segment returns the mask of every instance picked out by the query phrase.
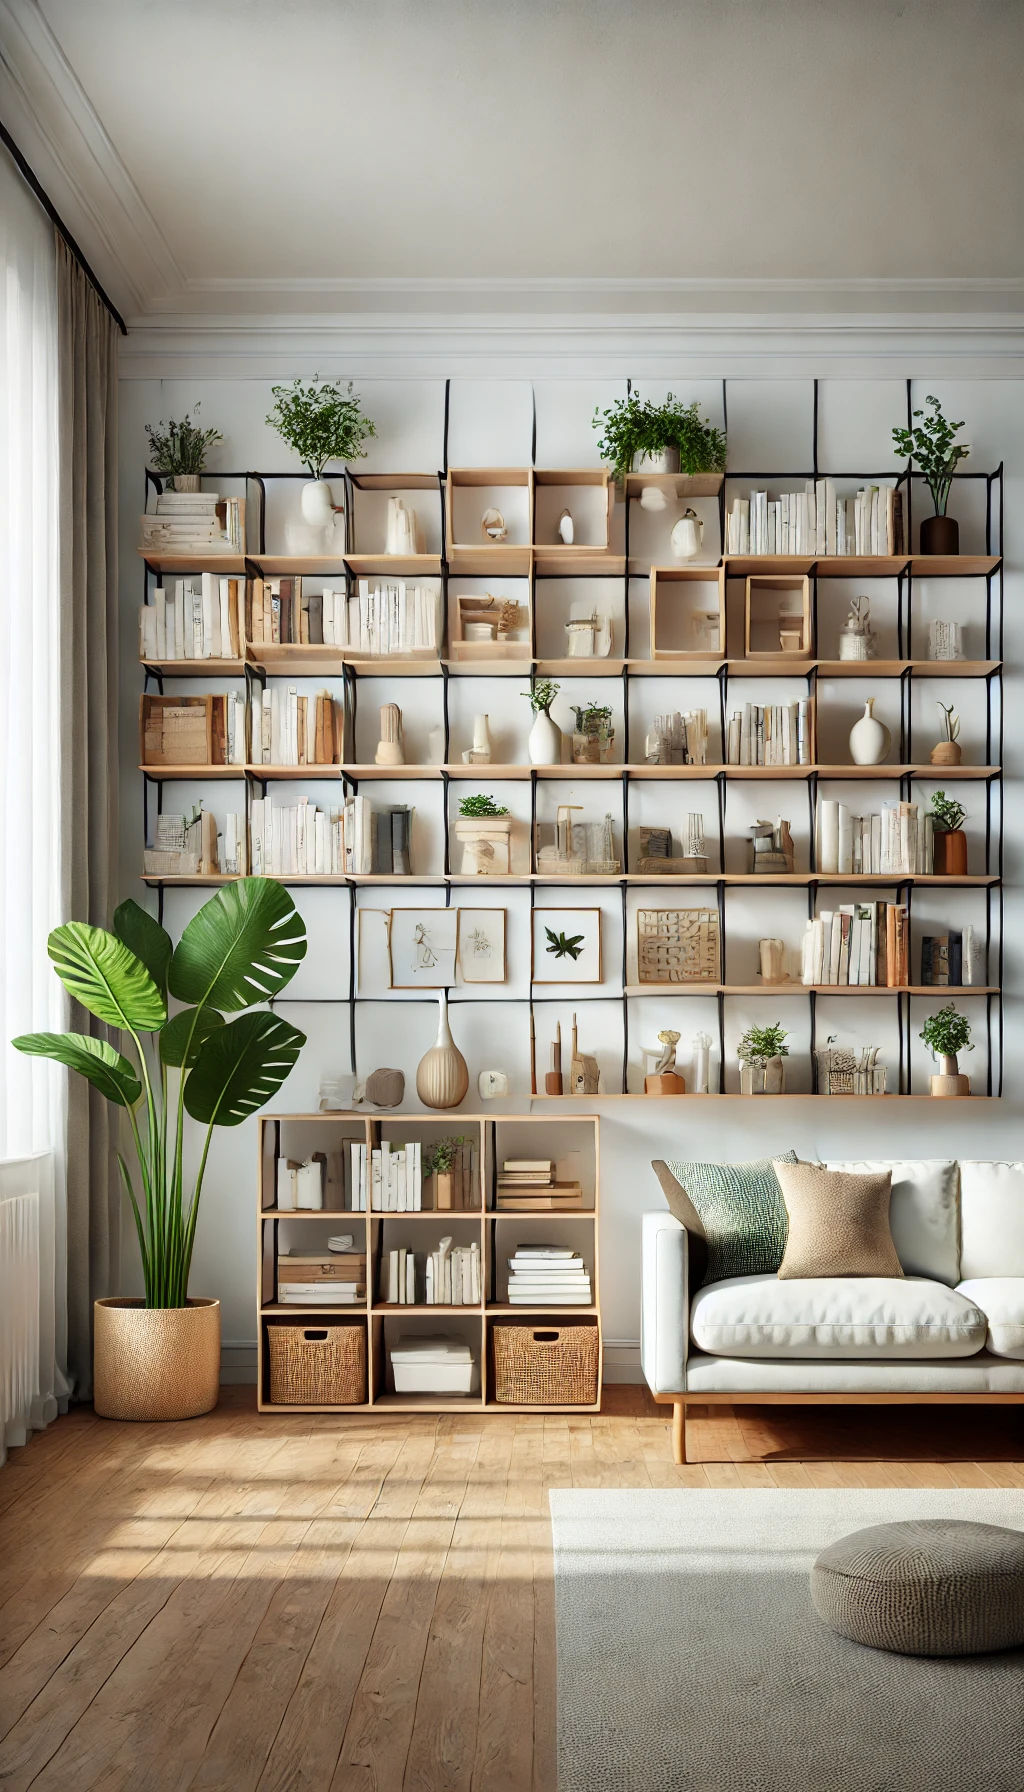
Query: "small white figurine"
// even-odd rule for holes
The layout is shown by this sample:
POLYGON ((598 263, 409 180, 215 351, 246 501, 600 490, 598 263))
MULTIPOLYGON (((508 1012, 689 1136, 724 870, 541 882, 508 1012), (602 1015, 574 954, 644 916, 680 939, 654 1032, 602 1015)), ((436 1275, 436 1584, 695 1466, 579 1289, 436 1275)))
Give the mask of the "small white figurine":
POLYGON ((558 533, 564 545, 572 545, 574 541, 574 523, 570 512, 566 507, 561 514, 558 523, 558 533))

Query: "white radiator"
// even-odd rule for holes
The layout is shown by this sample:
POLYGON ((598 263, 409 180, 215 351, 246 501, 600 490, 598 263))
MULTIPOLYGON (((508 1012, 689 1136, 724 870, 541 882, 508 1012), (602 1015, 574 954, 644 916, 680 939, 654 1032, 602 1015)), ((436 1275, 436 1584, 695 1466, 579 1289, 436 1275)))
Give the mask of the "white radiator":
POLYGON ((25 1443, 40 1394, 40 1198, 38 1190, 8 1194, 0 1183, 0 1449, 25 1443))

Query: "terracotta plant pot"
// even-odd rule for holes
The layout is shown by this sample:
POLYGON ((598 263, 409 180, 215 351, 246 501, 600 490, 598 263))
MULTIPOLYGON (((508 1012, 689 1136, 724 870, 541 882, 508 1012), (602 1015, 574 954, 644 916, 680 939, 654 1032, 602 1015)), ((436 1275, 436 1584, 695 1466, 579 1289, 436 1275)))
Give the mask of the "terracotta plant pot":
POLYGON ((961 830, 939 830, 934 833, 934 871, 936 875, 957 876, 966 876, 968 869, 967 842, 965 833, 961 830))
POLYGON ((920 532, 920 550, 922 554, 956 556, 959 552, 959 527, 956 519, 946 516, 933 516, 922 521, 920 532))
POLYGON ((220 1362, 220 1301, 196 1298, 183 1308, 146 1308, 141 1299, 113 1298, 94 1302, 94 1408, 98 1416, 125 1421, 162 1421, 192 1418, 213 1409, 218 1401, 220 1362))
POLYGON ((962 762, 962 750, 958 741, 940 741, 930 751, 930 762, 936 765, 957 766, 962 762))

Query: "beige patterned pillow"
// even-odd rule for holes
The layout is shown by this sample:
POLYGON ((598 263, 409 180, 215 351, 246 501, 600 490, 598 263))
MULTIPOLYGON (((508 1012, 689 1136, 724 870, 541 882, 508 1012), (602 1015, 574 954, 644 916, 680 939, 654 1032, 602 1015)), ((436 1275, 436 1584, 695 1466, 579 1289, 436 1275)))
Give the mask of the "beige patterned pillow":
POLYGON ((903 1277, 903 1271, 893 1242, 889 1224, 891 1170, 863 1173, 831 1171, 818 1164, 775 1160, 774 1167, 782 1192, 790 1224, 779 1279, 830 1277, 903 1277))

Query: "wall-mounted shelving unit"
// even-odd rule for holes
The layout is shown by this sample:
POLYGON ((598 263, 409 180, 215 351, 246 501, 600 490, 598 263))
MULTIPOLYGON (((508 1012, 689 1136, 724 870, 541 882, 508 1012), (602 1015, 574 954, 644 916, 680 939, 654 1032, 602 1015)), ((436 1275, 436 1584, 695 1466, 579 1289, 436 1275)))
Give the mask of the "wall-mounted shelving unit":
MULTIPOLYGON (((659 565, 631 552, 631 534, 642 488, 656 484, 672 503, 700 499, 717 511, 719 542, 724 543, 728 496, 755 485, 799 483, 819 477, 816 391, 812 463, 806 470, 697 476, 632 474, 616 489, 603 469, 447 468, 435 474, 346 474, 345 545, 334 557, 283 556, 267 548, 266 482, 305 474, 236 473, 211 476, 246 481, 250 538, 245 556, 144 557, 144 597, 163 575, 329 576, 347 583, 366 576, 432 576, 440 581, 443 615, 450 616, 449 582, 488 577, 523 580, 531 625, 527 653, 515 660, 371 658, 338 648, 246 645, 245 661, 145 661, 146 689, 167 679, 244 677, 252 688, 274 678, 316 677, 343 679, 346 725, 344 762, 334 766, 145 768, 147 825, 151 783, 160 809, 168 780, 242 779, 247 801, 279 780, 319 781, 347 792, 395 779, 443 784, 443 862, 402 880, 383 876, 294 876, 287 884, 333 886, 347 892, 351 932, 359 887, 400 883, 444 890, 447 905, 455 887, 610 887, 620 891, 623 932, 621 985, 585 1000, 621 1001, 623 1033, 622 1094, 627 1088, 630 1001, 656 992, 627 980, 626 893, 640 887, 676 897, 687 888, 716 891, 725 969, 727 891, 750 885, 804 890, 812 917, 821 891, 895 891, 909 907, 918 888, 974 889, 984 892, 983 981, 960 990, 784 987, 809 1003, 812 1091, 815 1086, 816 1002, 826 994, 887 996, 896 1004, 899 1042, 898 1091, 888 1097, 821 1098, 873 1100, 916 1096, 910 1069, 911 1003, 952 993, 984 1000, 987 1043, 986 1094, 1002 1093, 1002 830, 1003 472, 957 472, 955 480, 983 483, 984 523, 968 554, 923 556, 912 545, 923 482, 916 473, 829 472, 834 481, 900 484, 908 552, 887 556, 703 555, 685 567, 659 565), (890 681, 898 686, 899 723, 891 763, 871 768, 829 761, 781 767, 647 765, 629 706, 633 682, 713 680, 723 742, 733 680, 797 679, 820 709, 822 684, 890 681), (621 802, 622 872, 614 877, 568 877, 537 873, 471 879, 452 872, 451 785, 467 780, 530 785, 530 838, 536 839, 539 794, 552 782, 601 783, 621 802), (824 785, 857 780, 888 782, 903 802, 921 785, 984 785, 984 848, 976 847, 974 869, 968 877, 824 874, 817 870, 818 801, 824 785), (451 762, 450 696, 459 679, 530 676, 603 680, 621 695, 620 763, 592 766, 465 765, 451 762), (653 780, 716 786, 718 869, 703 876, 649 877, 631 871, 630 791, 653 780), (360 685, 369 679, 438 681, 445 763, 387 768, 361 762, 354 752, 360 685), (730 789, 745 783, 803 787, 807 806, 806 866, 788 876, 755 877, 725 871, 730 789), (562 578, 615 580, 622 587, 621 652, 605 659, 541 656, 538 652, 538 584, 562 578), (979 681, 985 686, 984 763, 939 768, 920 756, 921 728, 914 718, 913 694, 921 681, 979 681), (895 583, 895 656, 864 662, 823 657, 819 651, 826 614, 834 622, 836 580, 895 583), (957 662, 923 659, 922 625, 915 618, 915 591, 920 580, 974 581, 984 586, 983 656, 957 662), (783 578, 802 593, 805 653, 747 657, 745 581, 783 578), (380 553, 382 503, 390 493, 436 506, 438 551, 401 559, 380 553), (679 651, 671 615, 673 588, 696 583, 720 592, 721 636, 701 651, 679 651), (588 540, 569 547, 550 539, 560 499, 574 489, 586 492, 588 540), (632 652, 630 581, 650 579, 652 631, 649 654, 632 652), (503 506, 513 540, 477 542, 481 502, 503 506)), ((726 1002, 778 989, 726 981, 713 990, 717 1004, 720 1062, 726 1059, 726 1002)), ((356 971, 351 963, 348 1000, 354 1064, 356 971)), ((149 879, 162 901, 164 887, 226 879, 149 879)), ((147 473, 147 494, 160 480, 147 473)))
POLYGON ((257 1246, 258 1405, 260 1411, 334 1410, 449 1411, 591 1411, 600 1409, 601 1337, 598 1224, 600 1167, 599 1120, 595 1115, 406 1115, 390 1112, 260 1116, 258 1123, 257 1246), (284 1212, 276 1205, 276 1165, 279 1157, 307 1158, 313 1150, 332 1151, 358 1141, 371 1150, 385 1137, 396 1141, 438 1138, 454 1129, 475 1142, 479 1175, 475 1209, 413 1212, 353 1212, 348 1209, 284 1212), (597 1398, 589 1404, 528 1406, 497 1402, 491 1333, 496 1322, 550 1327, 567 1323, 593 1326, 598 1334, 597 1398), (343 1407, 277 1405, 271 1400, 268 1331, 271 1325, 304 1320, 311 1326, 354 1325, 367 1329, 368 1381, 365 1403, 343 1407), (399 1243, 422 1254, 431 1251, 446 1233, 459 1243, 479 1243, 482 1269, 482 1299, 471 1307, 395 1305, 379 1299, 382 1257, 399 1243), (366 1254, 366 1298, 357 1304, 304 1306, 277 1302, 277 1276, 283 1236, 286 1249, 325 1250, 328 1236, 341 1230, 352 1235, 355 1249, 366 1254), (480 1366, 480 1391, 466 1396, 395 1393, 388 1352, 398 1334, 440 1332, 466 1337, 480 1366), (590 1275, 592 1303, 527 1307, 507 1302, 508 1255, 527 1243, 569 1247, 581 1256, 590 1275), (499 1167, 506 1156, 534 1155, 540 1150, 574 1173, 584 1192, 582 1209, 554 1212, 495 1210, 495 1192, 499 1167))

